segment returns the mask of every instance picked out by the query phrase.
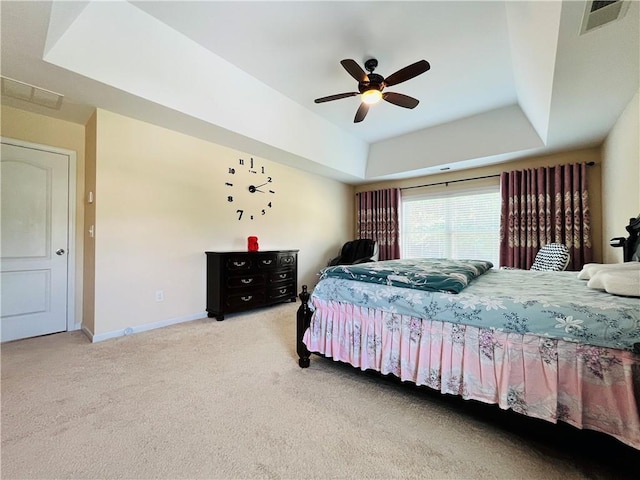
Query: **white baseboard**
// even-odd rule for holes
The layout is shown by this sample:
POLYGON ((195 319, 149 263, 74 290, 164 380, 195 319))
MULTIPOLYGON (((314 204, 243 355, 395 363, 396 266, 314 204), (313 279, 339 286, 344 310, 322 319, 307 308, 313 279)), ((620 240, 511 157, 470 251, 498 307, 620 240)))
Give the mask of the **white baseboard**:
POLYGON ((89 340, 93 342, 93 332, 91 332, 88 328, 83 325, 81 327, 81 331, 87 336, 89 340))
POLYGON ((128 327, 124 329, 95 335, 83 326, 82 330, 94 344, 102 341, 129 335, 155 329, 161 328, 176 324, 200 319, 207 318, 207 312, 201 312, 190 315, 164 320, 132 327, 128 327))

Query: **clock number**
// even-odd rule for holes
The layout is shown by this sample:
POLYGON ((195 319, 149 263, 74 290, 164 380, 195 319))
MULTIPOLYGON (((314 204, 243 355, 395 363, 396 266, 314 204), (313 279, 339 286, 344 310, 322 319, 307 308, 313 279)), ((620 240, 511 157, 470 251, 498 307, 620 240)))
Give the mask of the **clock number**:
POLYGON ((229 172, 227 173, 231 174, 235 174, 235 169, 233 168, 229 168, 229 172))
POLYGON ((266 212, 263 208, 261 211, 261 215, 265 215, 266 213, 266 212))
POLYGON ((253 169, 254 167, 254 162, 252 156, 250 159, 250 168, 253 169))
POLYGON ((243 214, 243 210, 238 209, 236 212, 240 214, 239 215, 238 220, 241 220, 243 214))
POLYGON ((268 204, 269 209, 270 208, 272 207, 272 203, 270 201, 268 204))
POLYGON ((264 166, 262 166, 261 169, 262 172, 260 173, 264 174, 265 172, 264 166))
POLYGON ((228 196, 227 199, 228 202, 233 202, 233 198, 232 196, 228 196))
POLYGON ((244 159, 239 159, 239 165, 244 165, 244 159))
POLYGON ((268 178, 267 182, 268 180, 268 183, 272 183, 272 177, 266 177, 268 178))

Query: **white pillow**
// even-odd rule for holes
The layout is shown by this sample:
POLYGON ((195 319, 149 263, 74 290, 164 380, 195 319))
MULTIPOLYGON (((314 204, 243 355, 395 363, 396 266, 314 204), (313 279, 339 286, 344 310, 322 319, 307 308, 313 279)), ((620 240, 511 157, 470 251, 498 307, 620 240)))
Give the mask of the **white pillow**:
POLYGON ((598 272, 589 280, 588 285, 589 288, 603 289, 608 293, 626 296, 640 297, 640 270, 633 270, 623 269, 621 270, 609 269, 598 272))
POLYGON ((640 270, 640 262, 624 262, 626 263, 605 264, 593 263, 589 263, 584 265, 582 270, 578 274, 578 278, 584 280, 588 280, 599 271, 614 269, 619 270, 640 270))
MULTIPOLYGON (((608 270, 601 270, 592 275, 587 284, 588 288, 603 290, 605 289, 604 284, 604 275, 608 270)), ((611 269, 608 271, 616 271, 611 269)))

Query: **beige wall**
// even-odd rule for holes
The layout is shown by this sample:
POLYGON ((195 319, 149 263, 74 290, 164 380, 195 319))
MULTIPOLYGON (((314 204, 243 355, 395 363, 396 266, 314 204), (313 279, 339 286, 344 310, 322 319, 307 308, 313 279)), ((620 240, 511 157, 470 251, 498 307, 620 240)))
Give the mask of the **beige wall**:
POLYGON ((38 144, 70 150, 76 152, 76 228, 75 243, 76 249, 74 253, 75 267, 75 320, 79 323, 82 318, 83 272, 83 257, 84 203, 85 147, 84 126, 36 114, 2 105, 1 114, 0 132, 1 136, 38 144))
MULTIPOLYGON (((589 148, 564 152, 551 155, 532 157, 505 163, 461 171, 446 172, 441 174, 398 180, 359 185, 355 188, 356 192, 394 187, 408 187, 499 174, 503 171, 519 170, 544 166, 584 162, 593 162, 597 164, 587 169, 590 199, 592 238, 594 261, 600 262, 602 258, 602 214, 601 179, 601 148, 589 148)), ((456 183, 444 188, 459 188, 476 187, 492 183, 499 183, 497 179, 485 179, 481 180, 456 183)), ((426 187, 433 189, 442 187, 426 187)), ((414 189, 406 191, 413 193, 414 189)))
POLYGON ((85 126, 85 143, 86 147, 84 188, 86 205, 84 215, 84 223, 86 227, 84 231, 84 264, 85 268, 84 275, 83 318, 83 328, 88 332, 95 332, 95 245, 94 236, 96 220, 95 210, 96 173, 97 112, 94 113, 85 126), (93 197, 93 202, 87 201, 90 193, 93 197))
POLYGON ((605 263, 616 263, 623 261, 623 249, 609 247, 609 239, 616 237, 626 237, 628 234, 624 228, 629 223, 629 219, 640 215, 640 207, 640 94, 640 90, 634 97, 620 117, 604 143, 603 152, 602 186, 603 206, 603 249, 605 253, 603 259, 605 263))
POLYGON ((96 118, 95 249, 95 322, 93 334, 99 334, 189 316, 205 310, 205 251, 246 250, 247 235, 259 236, 260 250, 299 249, 299 284, 315 285, 317 272, 353 233, 353 187, 291 168, 266 159, 253 157, 273 178, 273 207, 264 215, 238 220, 236 208, 259 211, 266 206, 263 193, 249 194, 247 188, 252 177, 228 176, 229 167, 238 167, 239 157, 249 163, 250 155, 99 109, 96 118), (233 204, 228 202, 229 188, 225 184, 228 180, 241 186, 233 204), (155 302, 156 290, 164 290, 164 302, 155 302))
POLYGON ((316 274, 353 234, 353 187, 276 163, 270 159, 255 158, 273 178, 272 188, 276 193, 268 213, 253 220, 237 220, 236 208, 260 210, 266 206, 257 194, 245 194, 243 205, 227 203, 228 167, 237 166, 239 158, 249 159, 250 155, 98 109, 85 126, 3 106, 1 136, 75 151, 77 156, 76 269, 76 318, 90 335, 107 335, 121 330, 196 316, 205 310, 205 250, 246 250, 246 236, 259 236, 261 250, 290 248, 299 250, 299 287, 304 284, 313 287, 317 281, 316 274), (164 290, 164 302, 155 302, 156 290, 164 290), (85 192, 94 192, 94 204, 88 204, 85 192), (95 228, 95 239, 88 235, 92 224, 95 228))

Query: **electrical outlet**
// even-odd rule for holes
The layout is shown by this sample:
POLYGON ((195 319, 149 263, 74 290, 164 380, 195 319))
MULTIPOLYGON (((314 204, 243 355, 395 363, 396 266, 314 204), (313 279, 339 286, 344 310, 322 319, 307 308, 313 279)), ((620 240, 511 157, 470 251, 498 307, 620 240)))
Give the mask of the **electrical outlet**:
POLYGON ((160 302, 164 300, 164 294, 163 290, 157 290, 155 294, 155 298, 157 302, 160 302))

